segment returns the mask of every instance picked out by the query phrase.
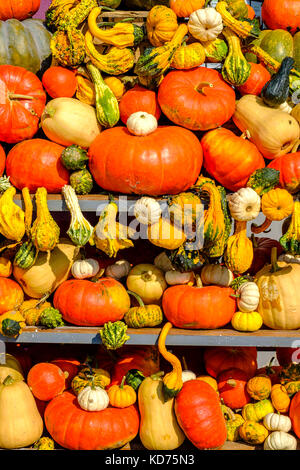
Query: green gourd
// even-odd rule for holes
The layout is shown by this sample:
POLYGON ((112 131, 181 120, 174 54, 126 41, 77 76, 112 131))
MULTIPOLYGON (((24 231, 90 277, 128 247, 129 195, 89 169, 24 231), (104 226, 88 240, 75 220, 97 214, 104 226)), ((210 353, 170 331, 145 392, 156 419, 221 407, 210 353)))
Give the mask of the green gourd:
POLYGON ((100 332, 102 343, 107 349, 114 350, 119 348, 123 346, 124 344, 130 337, 126 334, 127 326, 124 322, 120 321, 113 322, 108 322, 104 324, 103 328, 100 332))
POLYGON ((271 107, 278 107, 283 103, 287 101, 289 94, 289 76, 294 64, 294 59, 291 57, 285 57, 283 60, 279 69, 273 76, 265 85, 262 90, 261 95, 265 104, 271 107))
POLYGON ((91 63, 87 64, 87 68, 91 76, 93 83, 95 87, 96 101, 96 111, 98 122, 105 127, 111 127, 115 126, 118 122, 120 118, 120 114, 118 101, 114 94, 108 85, 104 81, 101 74, 100 70, 96 66, 91 63))
POLYGON ((125 380, 127 384, 131 386, 136 392, 145 378, 144 374, 140 371, 137 369, 131 369, 127 372, 125 380))
POLYGON ((77 194, 83 195, 88 194, 90 193, 93 187, 93 179, 91 174, 87 169, 84 169, 76 171, 70 175, 70 184, 73 188, 77 194))
POLYGON ((74 244, 78 246, 84 246, 90 239, 93 233, 93 228, 89 222, 84 217, 81 211, 75 191, 70 185, 66 185, 62 188, 62 192, 66 202, 67 207, 71 213, 71 221, 70 226, 67 233, 74 244))
POLYGON ((230 28, 226 27, 223 31, 223 35, 224 35, 228 43, 229 51, 224 63, 222 70, 222 75, 225 81, 232 85, 236 86, 240 86, 244 84, 248 79, 251 71, 251 67, 242 52, 241 45, 241 40, 230 28))
POLYGON ((204 42, 201 43, 205 51, 206 57, 206 58, 209 62, 216 63, 220 63, 224 61, 228 53, 228 48, 227 44, 223 39, 217 38, 215 40, 204 42))
POLYGON ((16 254, 14 260, 14 265, 24 269, 30 268, 34 263, 36 259, 38 254, 38 250, 37 249, 31 240, 27 240, 29 241, 24 242, 19 249, 16 254))
POLYGON ((161 324, 163 320, 163 313, 159 305, 147 305, 145 306, 140 296, 135 293, 131 291, 127 292, 132 295, 138 300, 139 306, 137 307, 131 307, 125 315, 124 318, 125 323, 131 328, 153 327, 157 326, 161 324))
POLYGON ((87 155, 87 151, 84 149, 74 144, 65 148, 62 152, 61 156, 61 160, 65 168, 69 170, 81 170, 85 168, 87 163, 89 159, 87 155))

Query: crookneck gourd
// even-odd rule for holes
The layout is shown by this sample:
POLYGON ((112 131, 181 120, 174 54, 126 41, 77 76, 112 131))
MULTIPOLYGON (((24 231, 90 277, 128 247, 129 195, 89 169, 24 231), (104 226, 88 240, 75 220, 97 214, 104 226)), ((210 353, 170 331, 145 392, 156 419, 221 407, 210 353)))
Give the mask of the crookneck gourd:
POLYGON ((229 51, 224 63, 222 70, 222 75, 225 81, 235 86, 240 86, 244 84, 248 79, 250 75, 251 69, 250 63, 248 63, 245 57, 242 52, 240 38, 229 28, 227 27, 223 29, 223 34, 227 41, 229 47, 229 51))
POLYGON ((91 76, 95 89, 96 109, 96 113, 98 121, 102 126, 107 127, 111 127, 115 126, 119 122, 120 114, 118 102, 114 94, 108 85, 104 81, 102 77, 101 73, 96 66, 91 63, 87 64, 87 68, 91 76))
POLYGON ((236 19, 230 14, 229 9, 229 5, 224 1, 219 1, 216 6, 216 10, 222 17, 223 24, 228 27, 236 33, 240 38, 245 39, 251 37, 258 37, 260 32, 257 23, 245 20, 240 21, 236 19))
POLYGON ((253 258, 253 245, 251 241, 247 236, 246 232, 247 228, 247 221, 235 221, 234 234, 229 237, 224 257, 225 264, 232 272, 236 273, 241 274, 245 272, 250 268, 253 258))
POLYGON ((100 53, 96 48, 93 42, 93 37, 89 30, 85 35, 85 45, 86 53, 89 58, 94 65, 100 70, 110 75, 118 75, 123 74, 127 72, 134 66, 135 58, 134 52, 129 48, 120 48, 112 46, 108 52, 104 54, 100 53))
POLYGON ((261 95, 263 99, 264 103, 271 107, 277 107, 286 102, 288 98, 289 94, 289 77, 295 61, 292 57, 285 57, 283 60, 279 69, 265 85, 262 90, 261 95))
POLYGON ((155 304, 151 305, 145 305, 140 296, 132 291, 128 291, 129 294, 135 297, 139 304, 139 306, 135 307, 131 307, 125 315, 124 318, 125 323, 131 328, 153 327, 157 326, 161 324, 163 319, 163 315, 161 307, 155 304))
POLYGON ((173 326, 171 322, 167 322, 163 327, 160 334, 158 341, 158 348, 160 353, 164 358, 167 361, 172 365, 172 371, 166 374, 163 378, 163 390, 165 401, 176 396, 180 391, 182 387, 183 383, 182 378, 182 368, 180 360, 173 354, 167 351, 165 344, 167 335, 173 326))
POLYGON ((89 222, 85 219, 81 211, 75 191, 70 185, 66 185, 62 188, 62 192, 65 199, 66 204, 71 214, 71 221, 70 226, 67 233, 74 244, 78 246, 84 246, 90 239, 93 233, 93 228, 89 222))
POLYGON ((181 44, 184 38, 188 34, 188 29, 185 24, 181 24, 178 28, 171 41, 162 46, 146 48, 143 54, 139 58, 136 64, 135 68, 135 72, 138 76, 147 77, 159 77, 163 75, 166 70, 170 67, 174 54, 181 44))
POLYGON ((37 212, 37 216, 32 226, 31 233, 31 238, 37 250, 42 251, 46 251, 53 250, 59 241, 60 229, 59 227, 52 217, 49 211, 47 203, 47 190, 42 187, 37 189, 35 196, 37 212))
POLYGON ((16 187, 11 186, 3 194, 0 199, 0 233, 6 238, 10 240, 20 241, 23 237, 25 233, 25 213, 19 206, 14 203, 13 199, 16 193, 16 187))
POLYGON ((78 0, 52 0, 51 4, 46 12, 45 18, 47 28, 52 29, 67 29, 71 27, 76 28, 87 18, 90 12, 93 8, 97 7, 97 0, 80 0, 78 3, 78 0))
POLYGON ((25 231, 27 236, 30 237, 31 232, 31 228, 33 212, 33 208, 32 201, 30 195, 29 189, 26 187, 22 189, 22 194, 24 202, 25 208, 25 231))
POLYGON ((104 22, 97 24, 97 18, 101 13, 102 10, 101 7, 96 7, 89 13, 88 20, 88 25, 90 33, 96 38, 104 43, 121 48, 132 47, 137 45, 143 40, 144 36, 143 29, 135 24, 122 22, 104 22), (109 29, 102 29, 98 26, 113 26, 109 29))
POLYGON ((276 170, 272 168, 262 168, 257 170, 252 174, 251 174, 246 186, 252 188, 260 196, 261 196, 269 191, 279 185, 280 171, 276 170))
POLYGON ((203 249, 206 254, 211 257, 219 257, 223 255, 230 232, 231 228, 231 217, 229 214, 225 190, 222 186, 216 186, 212 179, 200 176, 197 181, 194 187, 195 190, 208 194, 210 200, 208 209, 204 211, 204 247, 203 249))

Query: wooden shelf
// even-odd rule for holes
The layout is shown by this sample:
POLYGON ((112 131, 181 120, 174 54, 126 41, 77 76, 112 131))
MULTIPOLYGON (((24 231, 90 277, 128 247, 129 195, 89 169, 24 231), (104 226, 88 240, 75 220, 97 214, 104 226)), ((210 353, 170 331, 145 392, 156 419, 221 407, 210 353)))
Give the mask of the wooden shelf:
MULTIPOLYGON (((187 330, 174 328, 170 332, 167 338, 167 345, 172 346, 232 346, 237 347, 254 346, 264 348, 289 347, 296 347, 300 346, 300 330, 270 330, 266 329, 251 333, 242 333, 231 329, 205 330, 187 330)), ((99 333, 100 327, 85 327, 67 326, 51 330, 34 327, 25 327, 21 335, 16 338, 9 338, 0 335, 0 340, 5 342, 28 343, 51 343, 101 344, 101 338, 99 333)), ((125 344, 132 345, 156 345, 161 328, 144 328, 142 329, 128 329, 127 332, 130 338, 125 344)))

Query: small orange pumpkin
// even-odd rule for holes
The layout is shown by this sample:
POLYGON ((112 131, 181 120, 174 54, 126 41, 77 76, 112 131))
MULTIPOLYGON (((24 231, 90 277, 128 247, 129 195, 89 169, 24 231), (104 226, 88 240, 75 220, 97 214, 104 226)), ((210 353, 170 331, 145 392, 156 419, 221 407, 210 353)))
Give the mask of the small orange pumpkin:
POLYGON ((276 384, 272 386, 271 393, 271 401, 273 406, 277 411, 281 413, 285 413, 289 410, 290 402, 291 401, 286 389, 283 385, 279 384, 276 384))
POLYGON ((137 398, 135 390, 129 385, 124 385, 126 376, 124 376, 120 385, 114 385, 109 388, 108 393, 110 405, 117 408, 125 408, 130 406, 135 403, 137 398))

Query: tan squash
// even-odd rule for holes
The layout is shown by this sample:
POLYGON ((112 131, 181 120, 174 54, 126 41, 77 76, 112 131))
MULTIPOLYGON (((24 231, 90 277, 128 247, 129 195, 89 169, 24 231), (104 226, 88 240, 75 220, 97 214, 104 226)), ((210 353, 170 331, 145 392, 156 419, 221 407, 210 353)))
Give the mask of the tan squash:
POLYGON ((27 384, 23 381, 16 381, 12 378, 9 375, 0 386, 0 448, 9 449, 22 448, 31 445, 40 438, 43 432, 43 421, 37 407, 35 400, 27 384))
POLYGON ((185 441, 185 436, 177 422, 174 410, 174 397, 165 402, 163 392, 163 382, 159 374, 146 378, 141 384, 138 391, 138 403, 141 418, 139 436, 144 447, 149 450, 172 450, 177 448, 185 441))
POLYGON ((26 294, 32 298, 42 298, 45 294, 53 292, 61 283, 67 279, 73 263, 77 257, 80 249, 70 241, 62 238, 57 245, 52 251, 46 252, 40 252, 33 266, 27 269, 22 269, 15 265, 13 273, 14 277, 21 286, 26 294))
POLYGON ((20 362, 12 355, 8 353, 6 353, 5 358, 5 362, 4 364, 0 364, 0 383, 1 385, 8 375, 12 376, 13 379, 18 380, 24 380, 22 367, 21 366, 20 362))
POLYGON ((284 155, 292 150, 300 135, 300 130, 298 122, 292 116, 287 113, 277 109, 271 108, 264 104, 262 99, 254 95, 244 95, 236 104, 236 110, 233 119, 237 127, 244 133, 249 133, 249 138, 257 147, 264 157, 271 159, 284 155))

